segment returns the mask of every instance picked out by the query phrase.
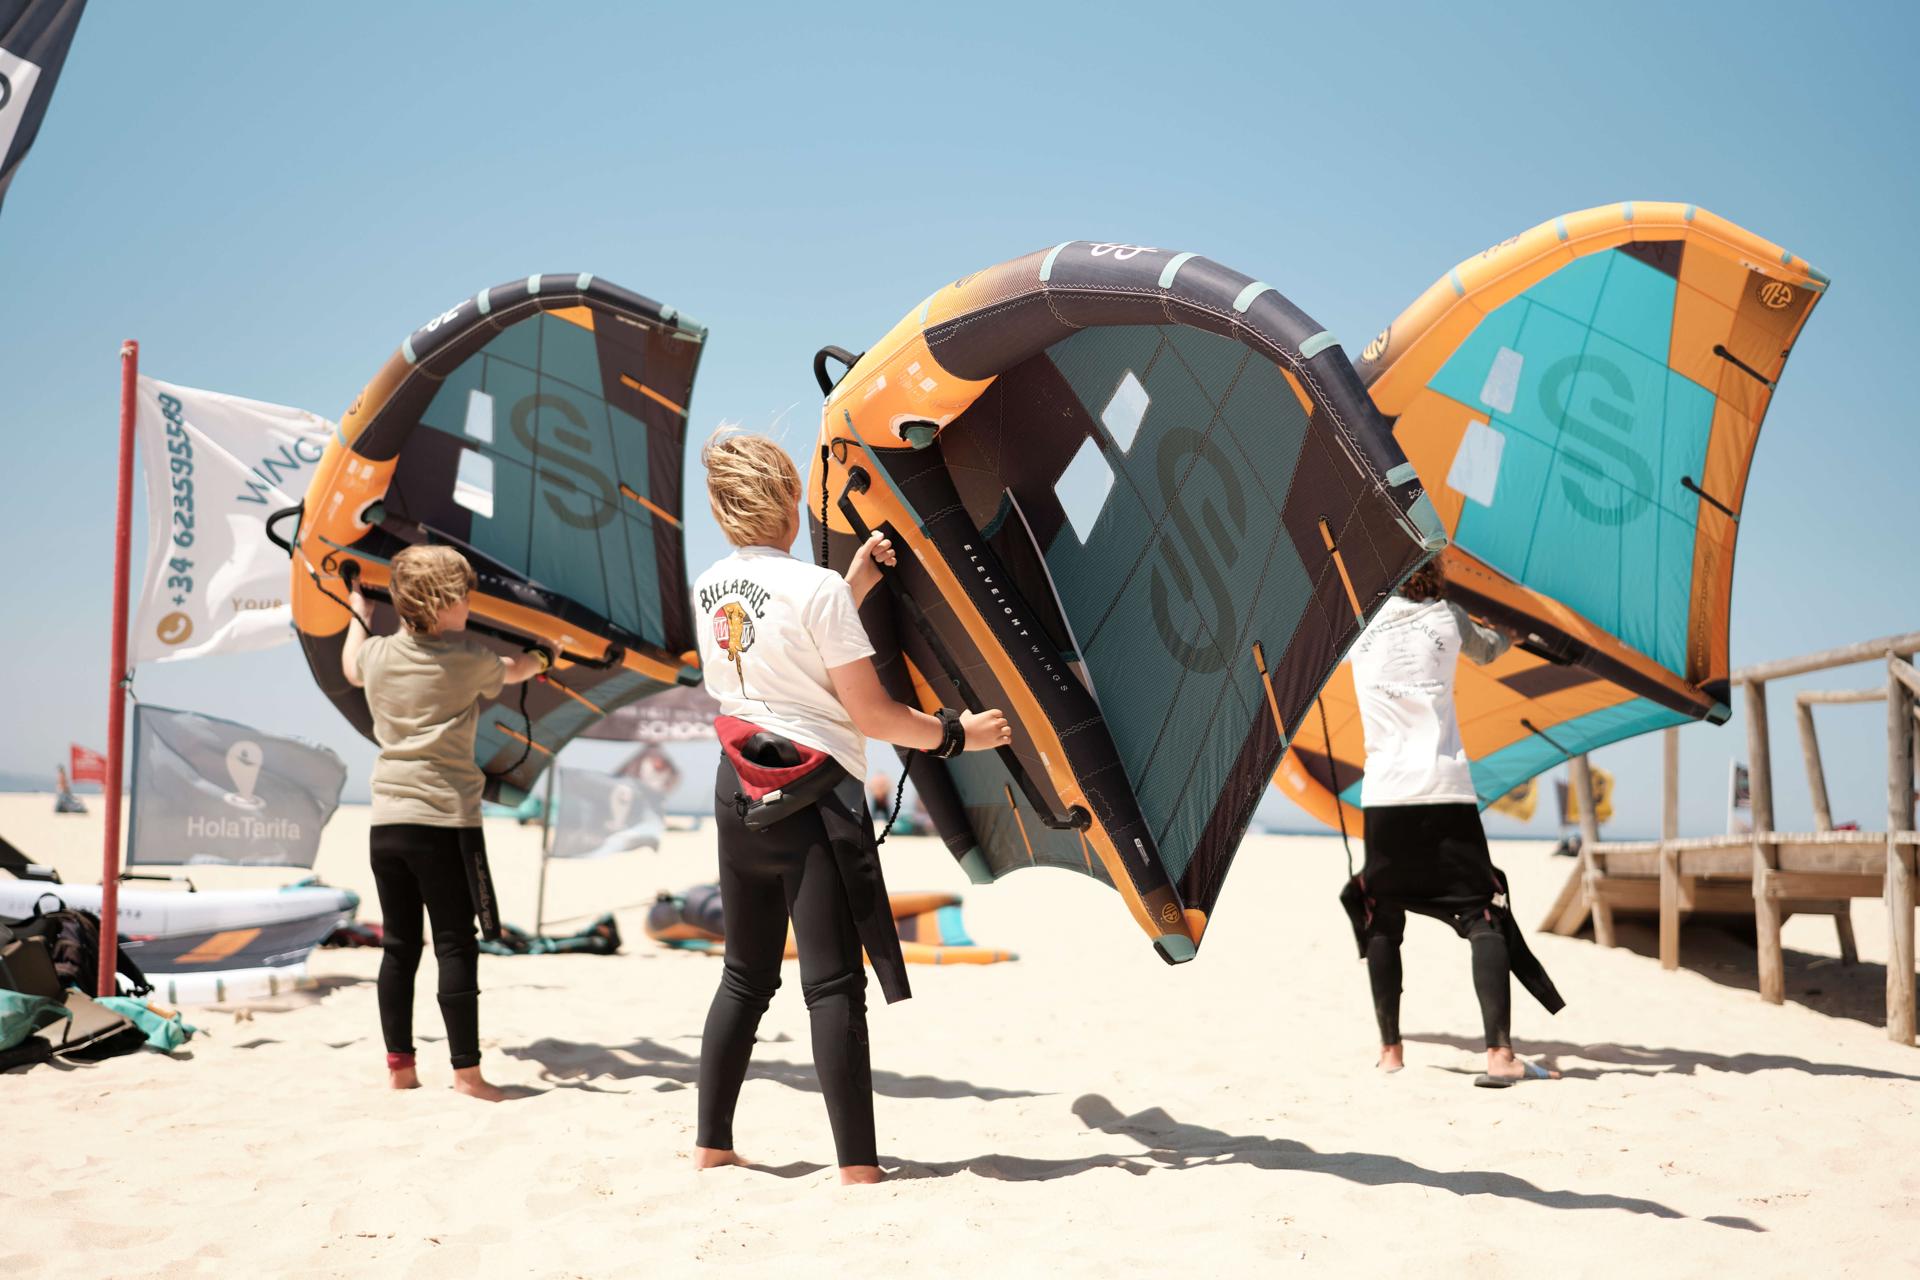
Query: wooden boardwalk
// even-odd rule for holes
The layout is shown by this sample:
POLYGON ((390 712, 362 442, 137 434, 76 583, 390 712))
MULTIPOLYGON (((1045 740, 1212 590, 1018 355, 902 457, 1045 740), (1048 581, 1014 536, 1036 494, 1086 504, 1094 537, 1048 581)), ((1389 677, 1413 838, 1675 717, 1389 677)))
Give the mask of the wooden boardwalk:
POLYGON ((1736 670, 1730 682, 1745 690, 1753 832, 1685 839, 1678 837, 1678 729, 1665 732, 1662 834, 1657 841, 1602 842, 1595 822, 1588 762, 1583 755, 1570 762, 1583 834, 1579 866, 1542 926, 1569 935, 1590 919, 1599 945, 1613 946, 1615 911, 1656 911, 1659 919, 1659 954, 1663 969, 1678 968, 1681 919, 1688 914, 1754 912, 1759 992, 1770 1004, 1784 1001, 1785 982, 1780 926, 1791 914, 1832 914, 1845 962, 1856 958, 1849 906, 1854 898, 1882 898, 1890 930, 1886 986, 1888 1036, 1907 1045, 1915 1041, 1914 930, 1916 851, 1920 844, 1914 821, 1914 765, 1920 677, 1913 664, 1920 631, 1736 670), (1887 707, 1887 825, 1884 831, 1835 831, 1812 713, 1817 705, 1884 701, 1887 707), (1870 662, 1884 670, 1884 684, 1860 689, 1800 692, 1795 699, 1796 722, 1814 810, 1815 832, 1783 832, 1776 830, 1766 687, 1769 681, 1870 662))

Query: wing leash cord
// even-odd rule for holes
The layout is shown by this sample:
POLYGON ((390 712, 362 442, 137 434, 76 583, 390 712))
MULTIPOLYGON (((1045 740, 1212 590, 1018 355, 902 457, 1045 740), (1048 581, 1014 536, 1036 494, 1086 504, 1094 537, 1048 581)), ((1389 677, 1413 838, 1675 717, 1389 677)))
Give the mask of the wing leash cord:
POLYGON ((1342 800, 1338 783, 1337 762, 1332 747, 1324 698, 1316 698, 1322 728, 1333 801, 1346 858, 1350 880, 1353 876, 1353 858, 1345 816, 1345 805, 1342 800))

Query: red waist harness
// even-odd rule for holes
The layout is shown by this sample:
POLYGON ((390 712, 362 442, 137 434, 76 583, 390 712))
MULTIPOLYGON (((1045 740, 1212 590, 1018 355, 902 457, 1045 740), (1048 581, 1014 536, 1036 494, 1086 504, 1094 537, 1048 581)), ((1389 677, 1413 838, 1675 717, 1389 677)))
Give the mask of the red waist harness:
POLYGON ((722 715, 714 723, 727 765, 734 771, 738 785, 733 804, 747 827, 757 832, 809 807, 818 812, 858 934, 888 1003, 907 998, 911 994, 871 824, 858 783, 826 752, 794 742, 741 719, 722 715))
POLYGON ((723 751, 739 779, 740 791, 735 802, 749 830, 762 830, 812 804, 850 775, 828 753, 786 738, 741 719, 723 715, 715 718, 715 729, 723 751))

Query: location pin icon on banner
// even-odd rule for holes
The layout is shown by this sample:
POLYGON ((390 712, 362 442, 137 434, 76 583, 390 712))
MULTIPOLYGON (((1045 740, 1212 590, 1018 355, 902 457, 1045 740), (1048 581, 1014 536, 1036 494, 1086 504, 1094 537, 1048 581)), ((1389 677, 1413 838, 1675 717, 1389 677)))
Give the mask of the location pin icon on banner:
POLYGON ((245 807, 258 807, 261 803, 254 794, 264 755, 259 744, 250 740, 243 740, 233 744, 226 753, 225 763, 236 790, 228 800, 245 807))
POLYGON ((631 785, 623 783, 613 787, 609 797, 609 804, 611 819, 609 830, 619 830, 625 827, 633 806, 634 794, 631 785))

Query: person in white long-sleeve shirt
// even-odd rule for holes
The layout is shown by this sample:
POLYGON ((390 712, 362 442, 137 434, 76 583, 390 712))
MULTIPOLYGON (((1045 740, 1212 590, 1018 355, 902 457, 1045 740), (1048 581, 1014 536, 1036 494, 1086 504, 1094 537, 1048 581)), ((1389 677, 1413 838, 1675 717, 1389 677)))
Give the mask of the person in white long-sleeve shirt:
POLYGON ((1366 747, 1362 800, 1367 863, 1356 884, 1364 902, 1362 936, 1381 1040, 1379 1069, 1394 1073, 1405 1065, 1398 1019, 1401 990, 1400 948, 1408 910, 1445 920, 1471 943, 1474 986, 1482 1009, 1487 1053, 1487 1071, 1475 1083, 1493 1087, 1555 1074, 1515 1059, 1510 1040, 1510 968, 1503 886, 1491 861, 1467 756, 1462 745, 1452 697, 1458 658, 1490 664, 1508 649, 1512 636, 1473 620, 1459 605, 1443 598, 1444 582, 1437 567, 1431 564, 1416 572, 1374 618, 1350 652, 1366 747))

